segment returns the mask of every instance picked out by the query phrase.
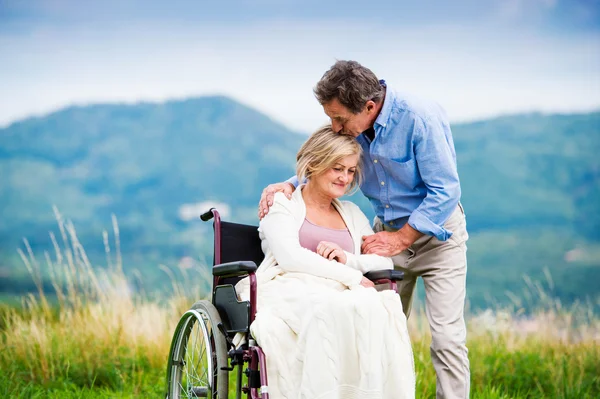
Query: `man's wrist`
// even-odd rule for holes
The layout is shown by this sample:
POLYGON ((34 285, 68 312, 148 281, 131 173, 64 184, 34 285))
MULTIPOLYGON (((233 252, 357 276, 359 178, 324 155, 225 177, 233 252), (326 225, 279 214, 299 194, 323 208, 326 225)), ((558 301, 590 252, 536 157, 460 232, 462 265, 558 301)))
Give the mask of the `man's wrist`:
POLYGON ((424 235, 424 234, 419 231, 415 229, 407 223, 400 229, 397 232, 401 238, 402 244, 407 247, 411 246, 416 240, 424 235))

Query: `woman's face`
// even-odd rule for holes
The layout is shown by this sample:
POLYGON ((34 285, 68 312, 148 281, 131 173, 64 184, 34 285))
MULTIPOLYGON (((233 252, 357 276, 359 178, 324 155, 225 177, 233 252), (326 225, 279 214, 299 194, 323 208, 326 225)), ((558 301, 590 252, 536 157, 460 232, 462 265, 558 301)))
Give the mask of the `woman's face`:
POLYGON ((346 193, 348 187, 354 179, 359 158, 358 154, 354 154, 343 158, 336 163, 330 168, 321 174, 312 178, 311 181, 319 191, 332 198, 338 198, 342 196, 346 193))

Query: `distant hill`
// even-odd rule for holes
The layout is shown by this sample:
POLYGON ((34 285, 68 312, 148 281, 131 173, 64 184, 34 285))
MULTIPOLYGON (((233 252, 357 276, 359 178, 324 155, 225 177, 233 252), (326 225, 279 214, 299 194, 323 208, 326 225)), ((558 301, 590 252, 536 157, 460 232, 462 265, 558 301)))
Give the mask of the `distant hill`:
POLYGON ((469 246, 469 292, 475 305, 483 300, 505 302, 505 291, 512 291, 526 303, 536 296, 536 290, 523 284, 524 273, 536 280, 547 281, 546 268, 552 280, 543 285, 547 292, 568 303, 588 297, 600 298, 600 206, 600 113, 560 115, 533 114, 508 116, 480 122, 454 126, 453 130, 469 230, 471 234, 469 246))
MULTIPOLYGON (((97 262, 103 262, 102 230, 110 228, 111 213, 119 219, 123 252, 130 267, 143 268, 151 284, 159 283, 158 263, 172 263, 185 256, 209 260, 210 229, 193 217, 211 203, 220 203, 231 219, 256 224, 257 201, 264 186, 292 175, 296 151, 307 136, 291 131, 252 109, 224 97, 205 97, 159 104, 101 105, 67 108, 44 117, 22 120, 0 131, 0 272, 4 279, 0 291, 15 290, 16 281, 22 281, 22 272, 16 271, 15 249, 25 235, 37 251, 50 248, 48 231, 56 229, 52 205, 74 221, 81 240, 97 262)), ((568 302, 581 297, 599 295, 595 282, 600 278, 600 200, 600 113, 569 115, 518 115, 453 126, 454 135, 471 240, 469 244, 469 293, 474 307, 492 301, 507 302, 506 290, 513 290, 523 299, 523 273, 539 279, 547 267, 555 281, 552 292, 568 302)), ((373 212, 360 195, 355 198, 370 216, 373 212)))
POLYGON ((103 228, 109 227, 111 213, 117 215, 122 231, 132 248, 142 249, 146 246, 164 245, 177 253, 178 238, 173 237, 188 226, 179 215, 181 205, 209 201, 225 202, 232 205, 232 217, 238 218, 256 209, 256 199, 260 187, 289 175, 293 170, 295 149, 299 147, 305 136, 292 132, 259 113, 224 97, 206 97, 162 104, 108 105, 68 108, 45 117, 25 120, 0 131, 0 169, 2 176, 0 206, 3 222, 0 228, 1 243, 14 247, 21 236, 27 236, 37 245, 47 241, 47 230, 55 226, 51 205, 55 205, 75 222, 80 235, 92 234, 98 237, 103 228))

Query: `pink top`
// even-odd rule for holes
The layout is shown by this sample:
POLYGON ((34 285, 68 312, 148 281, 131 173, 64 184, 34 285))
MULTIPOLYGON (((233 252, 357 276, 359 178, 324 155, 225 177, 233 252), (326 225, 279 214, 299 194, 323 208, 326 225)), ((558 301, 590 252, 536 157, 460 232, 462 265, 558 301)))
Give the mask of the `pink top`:
POLYGON ((305 248, 315 252, 319 243, 322 241, 326 241, 338 244, 344 250, 350 253, 354 253, 354 243, 349 231, 347 228, 341 229, 335 229, 319 226, 314 224, 307 219, 306 218, 299 232, 299 237, 300 245, 305 248))

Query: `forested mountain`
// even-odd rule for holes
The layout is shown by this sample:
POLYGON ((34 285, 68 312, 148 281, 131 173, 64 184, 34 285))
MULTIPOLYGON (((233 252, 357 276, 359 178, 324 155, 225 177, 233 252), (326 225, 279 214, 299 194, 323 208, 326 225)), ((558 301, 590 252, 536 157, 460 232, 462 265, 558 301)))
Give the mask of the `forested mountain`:
MULTIPOLYGON (((307 136, 291 131, 258 112, 224 97, 204 97, 158 104, 146 103, 134 105, 112 104, 67 108, 43 117, 25 119, 0 130, 0 274, 3 278, 0 291, 24 290, 23 269, 15 254, 22 237, 27 237, 36 253, 52 247, 47 232, 56 229, 52 204, 73 221, 81 240, 95 261, 103 263, 102 230, 111 229, 111 213, 117 216, 121 231, 121 243, 126 267, 144 269, 149 285, 159 287, 158 263, 172 264, 187 256, 203 260, 210 259, 210 229, 193 216, 212 203, 219 203, 230 219, 255 224, 257 203, 262 187, 292 175, 296 151, 307 136)), ((477 306, 493 301, 506 302, 508 289, 523 297, 523 274, 540 279, 546 267, 555 281, 550 291, 566 301, 597 295, 600 276, 600 142, 600 113, 565 115, 520 114, 453 127, 469 230, 469 266, 470 300, 477 306)), ((367 213, 373 215, 364 198, 355 197, 367 213)))

